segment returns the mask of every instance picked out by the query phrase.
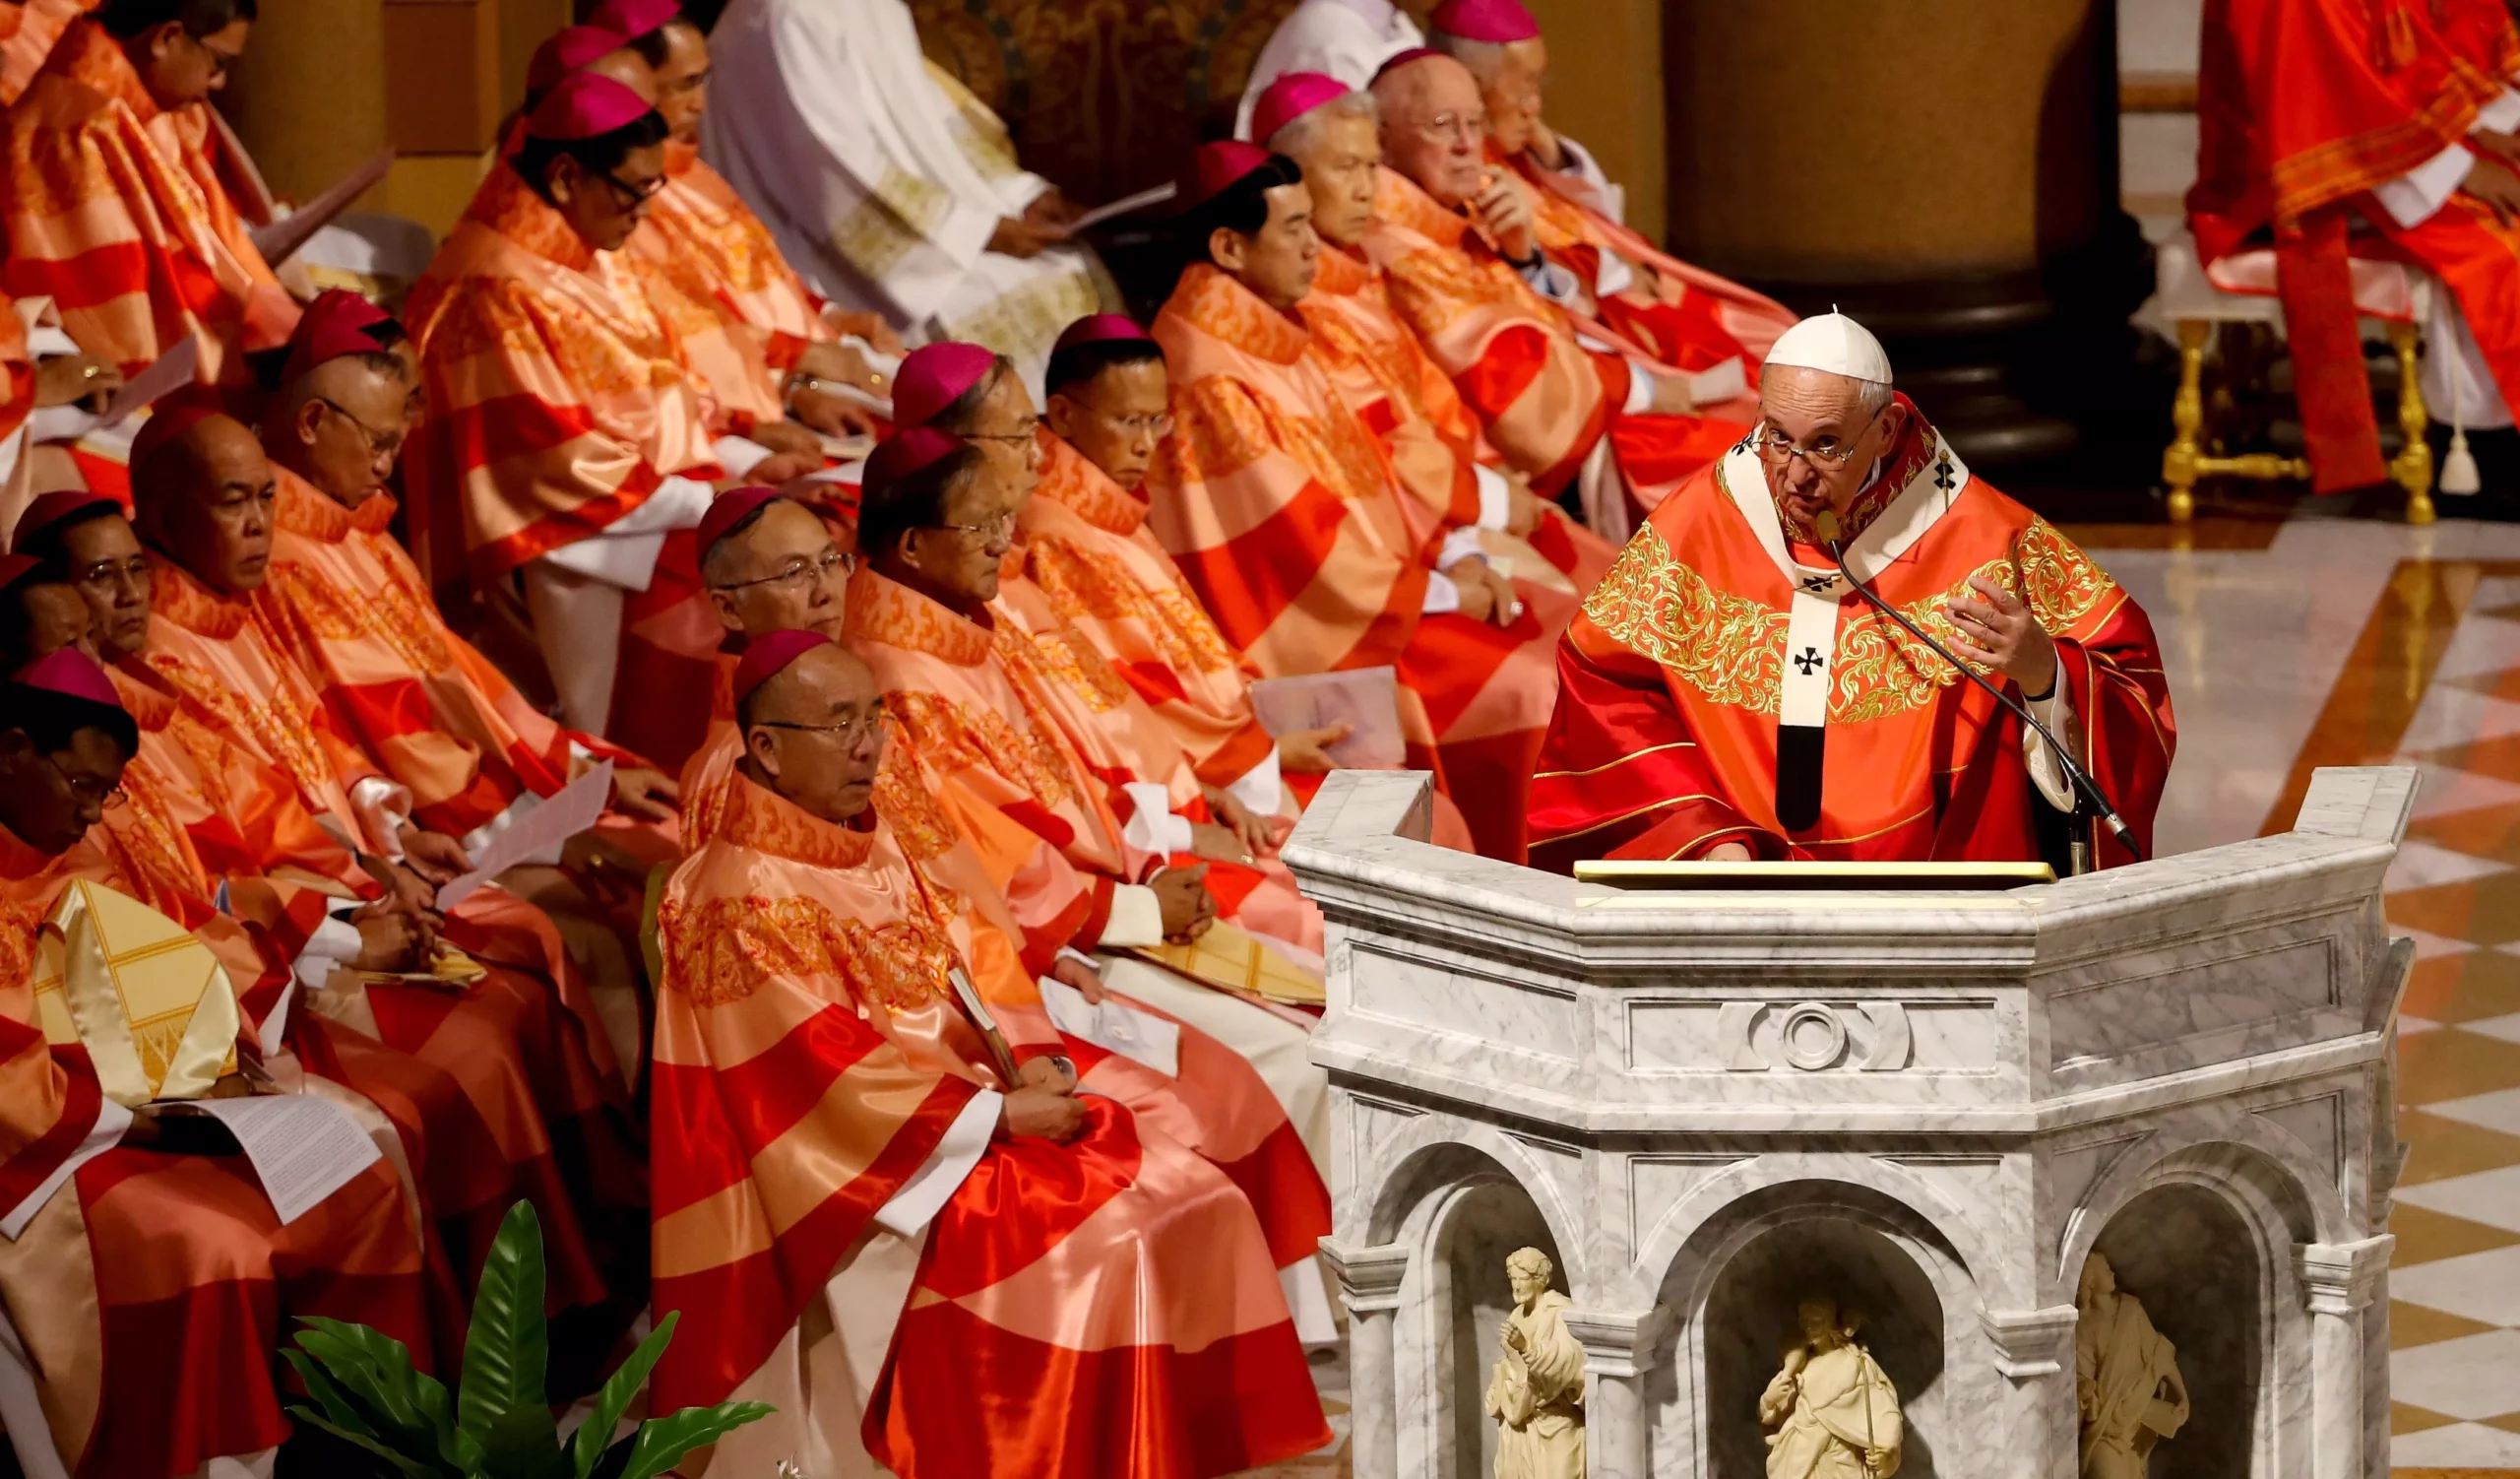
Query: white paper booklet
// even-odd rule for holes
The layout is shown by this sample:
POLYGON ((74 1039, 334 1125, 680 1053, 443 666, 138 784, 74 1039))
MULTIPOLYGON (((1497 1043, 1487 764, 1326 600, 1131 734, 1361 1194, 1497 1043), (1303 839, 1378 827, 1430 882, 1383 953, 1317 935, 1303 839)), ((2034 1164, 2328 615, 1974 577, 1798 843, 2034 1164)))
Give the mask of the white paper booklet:
POLYGON ((219 1119, 236 1138, 256 1173, 282 1224, 292 1223, 381 1158, 379 1149, 346 1110, 331 1101, 301 1094, 186 1101, 182 1107, 219 1119))
POLYGON ((509 868, 561 845, 594 826, 601 816, 612 793, 613 764, 605 759, 507 826, 474 855, 474 869, 441 886, 436 905, 442 911, 451 910, 509 868))
POLYGON ((1259 723, 1274 737, 1320 729, 1345 721, 1354 727, 1348 738, 1329 747, 1330 758, 1342 768, 1394 768, 1404 763, 1406 753, 1398 715, 1395 668, 1380 667, 1253 681, 1249 689, 1259 723))
POLYGON ((1178 1076, 1180 1026, 1106 997, 1100 1005, 1088 1003, 1081 991, 1045 976, 1037 982, 1052 1024, 1062 1032, 1138 1062, 1167 1076, 1178 1076))

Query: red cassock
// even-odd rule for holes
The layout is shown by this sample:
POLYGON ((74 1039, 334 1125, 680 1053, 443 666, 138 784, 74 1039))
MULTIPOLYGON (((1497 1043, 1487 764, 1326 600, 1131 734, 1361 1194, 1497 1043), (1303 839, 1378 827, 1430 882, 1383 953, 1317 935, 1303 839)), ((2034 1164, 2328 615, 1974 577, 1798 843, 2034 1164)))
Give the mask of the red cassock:
MULTIPOLYGON (((1561 696, 1534 786, 1534 862, 1562 870, 1590 858, 1691 858, 1724 841, 1741 841, 1762 858, 2025 861, 2041 858, 2038 809, 2050 806, 2032 786, 2020 724, 1955 669, 1836 581, 1837 565, 1785 518, 1768 490, 1759 454, 1746 442, 1679 486, 1653 514, 1589 600, 1560 647, 1561 696), (1779 820, 1780 727, 1804 703, 1818 717, 1818 819, 1794 828, 1779 820), (1795 593, 1804 579, 1843 593, 1813 610, 1795 593)), ((1979 574, 2022 593, 2058 650, 2059 686, 2084 762, 2146 846, 2176 738, 2155 639, 2145 614, 2098 565, 2043 520, 1969 474, 1922 418, 1916 418, 1849 515, 1848 557, 1880 596, 1947 645, 1956 630, 1942 611, 1979 574)), ((2102 863, 2128 862, 2121 847, 2102 838, 2102 863)))
POLYGON ((2200 257, 2209 264, 2239 249, 2260 228, 2273 225, 2282 295, 2315 486, 2322 492, 2362 486, 2385 479, 2351 288, 2352 256, 2410 259, 2437 275, 2452 291, 2507 403, 2520 405, 2520 227, 2500 223, 2488 206, 2463 189, 2418 226, 2400 227, 2370 190, 2409 173, 2467 137, 2481 110, 2520 76, 2520 34, 2498 0, 2207 0, 2199 71, 2199 175, 2185 202, 2200 257), (2354 217, 2379 234, 2348 240, 2354 217))

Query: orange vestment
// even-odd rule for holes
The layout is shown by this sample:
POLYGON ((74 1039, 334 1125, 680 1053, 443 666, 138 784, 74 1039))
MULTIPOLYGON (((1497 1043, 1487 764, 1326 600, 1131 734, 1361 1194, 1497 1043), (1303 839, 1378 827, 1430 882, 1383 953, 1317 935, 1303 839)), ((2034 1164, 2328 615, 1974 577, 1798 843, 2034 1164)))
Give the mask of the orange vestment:
POLYGON ((28 90, 6 116, 6 261, 0 283, 13 297, 51 295, 66 330, 82 348, 135 374, 190 334, 198 340, 202 383, 236 382, 247 377, 240 354, 284 344, 300 313, 253 244, 218 173, 209 104, 197 103, 169 112, 158 109, 119 44, 91 20, 72 23, 28 90))
POLYGON ((1227 638, 1264 675, 1274 677, 1390 665, 1398 669, 1402 725, 1420 764, 1439 766, 1450 794, 1482 799, 1464 810, 1482 853, 1519 862, 1523 843, 1522 791, 1550 706, 1549 633, 1530 609, 1509 627, 1422 611, 1441 533, 1398 483, 1370 427, 1352 411, 1313 353, 1302 321, 1273 309, 1233 279, 1204 264, 1192 267, 1153 327, 1170 370, 1175 430, 1149 476, 1149 523, 1227 638))
POLYGON ((767 227, 694 146, 668 142, 666 181, 625 250, 645 264, 688 362, 703 382, 725 427, 742 434, 755 422, 784 418, 783 379, 807 345, 838 337, 822 315, 822 304, 786 262, 767 227))
MULTIPOLYGON (((483 888, 448 917, 448 938, 487 963, 504 966, 469 992, 369 996, 380 1040, 454 1074, 497 1132, 505 1157, 521 1168, 550 1157, 562 1165, 561 1180, 583 1173, 567 1190, 584 1216, 623 1225, 643 1208, 635 1149, 623 1142, 607 1041, 547 918, 503 889, 483 888)), ((352 795, 397 791, 344 736, 308 679, 272 646, 245 601, 222 597, 179 567, 153 554, 155 586, 148 649, 127 664, 257 759, 289 776, 311 815, 371 834, 355 840, 368 852, 392 852, 377 803, 357 805, 352 795)), ((591 1268, 574 1290, 585 1303, 601 1296, 603 1287, 591 1268)), ((543 1212, 546 1230, 570 1224, 557 1204, 543 1212)))
MULTIPOLYGON (((1837 564, 1782 522, 1757 453, 1746 444, 1687 482, 1657 509, 1593 594, 1560 647, 1561 695, 1533 794, 1534 853, 1561 870, 1586 858, 1693 858, 1722 841, 1741 841, 1762 858, 2028 861, 2044 856, 2042 827, 2064 816, 2033 788, 2018 720, 1850 588, 1829 602, 1837 564), (1779 820, 1780 720, 1788 710, 1789 666, 1820 689, 1819 805, 1816 825, 1792 829, 1779 820), (1788 651, 1799 583, 1813 581, 1835 649, 1788 651)), ((1947 644, 1956 630, 1942 611, 1980 574, 2021 593, 2057 646, 2058 682, 2084 762, 2146 846, 2176 738, 2157 648, 2146 615, 2097 564, 2043 520, 1968 474, 1933 429, 1914 415, 1876 481, 1849 512, 1849 560, 1877 565, 1868 581, 1877 594, 1947 644)), ((2101 839, 2102 863, 2129 861, 2112 839, 2101 839)))
POLYGON ((1394 169, 1381 169, 1373 222, 1366 238, 1367 256, 1385 273, 1390 302, 1479 418, 1505 464, 1528 475, 1536 490, 1554 497, 1575 481, 1606 435, 1630 497, 1647 510, 1685 476, 1708 464, 1746 429, 1747 407, 1737 402, 1711 409, 1729 416, 1668 417, 1624 412, 1636 369, 1607 338, 1585 343, 1590 325, 1535 291, 1469 222, 1394 169))
MULTIPOLYGON (((906 1233, 881 1223, 914 1174, 978 1126, 959 1124, 980 1092, 1007 1088, 947 982, 949 969, 1011 969, 1012 946, 933 897, 874 814, 834 825, 738 777, 714 836, 672 876, 660 917, 663 958, 655 1064, 657 1310, 682 1316, 654 1383, 660 1408, 756 1395, 783 1405, 750 1442, 769 1459, 818 1442, 838 1447, 858 1420, 868 1452, 907 1478, 987 1474, 1215 1475, 1308 1451, 1328 1438, 1259 1228, 1228 1180, 1112 1101, 1089 1098, 1086 1133, 1066 1146, 1018 1137, 951 1153, 967 1171, 933 1217, 906 1233), (894 1326, 879 1373, 846 1361, 825 1306, 894 1326), (872 1379, 851 1384, 803 1376, 846 1366, 872 1379)), ((741 1435, 721 1447, 720 1462, 754 1452, 741 1435)))
MULTIPOLYGON (((644 504, 669 477, 716 478, 703 399, 683 370, 682 349, 653 304, 643 271, 630 252, 595 253, 505 161, 498 162, 411 293, 405 320, 420 345, 429 415, 414 442, 406 480, 416 505, 429 512, 431 539, 452 533, 435 522, 458 510, 472 573, 485 582, 499 579, 553 550, 598 533, 644 504)), ((432 547, 422 560, 438 593, 462 582, 462 563, 432 547)))
MULTIPOLYGON (((0 1304, 34 1379, 49 1433, 14 1434, 20 1443, 48 1444, 77 1479, 156 1479, 197 1472, 213 1457, 251 1457, 288 1435, 278 1350, 301 1316, 363 1321, 407 1343, 425 1366, 431 1358, 419 1254, 394 1164, 380 1160, 294 1222, 281 1225, 255 1175, 240 1157, 176 1153, 110 1143, 129 1114, 104 1100, 84 1049, 50 1047, 35 1020, 30 984, 37 932, 65 886, 79 879, 140 897, 116 841, 99 826, 65 854, 50 858, 0 828, 0 1217, 24 1208, 32 1217, 0 1243, 0 1304), (32 1195, 74 1160, 77 1167, 39 1202, 32 1195)), ((256 948, 236 922, 194 899, 177 922, 196 931, 230 969, 256 969, 256 948)))

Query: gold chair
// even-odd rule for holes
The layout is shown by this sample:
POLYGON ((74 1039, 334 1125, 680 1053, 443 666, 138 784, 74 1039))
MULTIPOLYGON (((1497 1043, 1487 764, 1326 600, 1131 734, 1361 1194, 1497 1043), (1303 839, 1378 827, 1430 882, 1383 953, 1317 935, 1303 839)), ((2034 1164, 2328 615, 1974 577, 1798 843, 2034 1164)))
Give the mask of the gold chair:
MULTIPOLYGON (((2172 521, 2184 524, 2193 518, 2195 483, 2207 477, 2235 477, 2258 481, 2306 480, 2312 471, 2306 458, 2264 453, 2218 455, 2208 450, 2212 437, 2204 380, 2209 347, 2218 328, 2227 325, 2266 325, 2283 334, 2283 315, 2274 294, 2275 265, 2271 249, 2239 253, 2216 263, 2210 273, 2198 262, 2192 239, 2183 230, 2157 250, 2157 291, 2138 313, 2136 322, 2175 340, 2180 354, 2180 379, 2173 409, 2174 437, 2163 454, 2163 477, 2172 521)), ((2418 379, 2421 326, 2434 287, 2428 278, 2397 264, 2357 260, 2354 266, 2355 299, 2365 325, 2378 327, 2396 354, 2400 370, 2397 415, 2405 445, 2389 465, 2389 479, 2406 492, 2405 519, 2415 525, 2431 524, 2436 516, 2431 494, 2436 471, 2426 434, 2430 418, 2418 379)), ((2227 386, 2214 399, 2228 401, 2227 386)))

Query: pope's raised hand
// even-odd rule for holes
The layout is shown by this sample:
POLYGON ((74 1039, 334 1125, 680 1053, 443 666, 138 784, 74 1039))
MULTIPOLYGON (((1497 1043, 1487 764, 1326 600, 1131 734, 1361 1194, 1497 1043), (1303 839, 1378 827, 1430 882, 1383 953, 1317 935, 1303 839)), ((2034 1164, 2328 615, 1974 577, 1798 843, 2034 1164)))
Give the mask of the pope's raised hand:
POLYGON ((1957 630, 1950 644, 1955 654, 1985 667, 2016 682, 2026 695, 2047 696, 2052 689, 2056 675, 2055 644, 2024 602, 2000 585, 1983 575, 1971 575, 1969 584, 1980 595, 1960 598, 1943 609, 1957 630))

